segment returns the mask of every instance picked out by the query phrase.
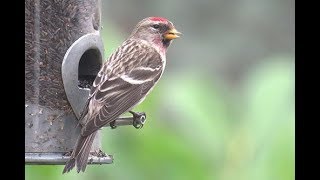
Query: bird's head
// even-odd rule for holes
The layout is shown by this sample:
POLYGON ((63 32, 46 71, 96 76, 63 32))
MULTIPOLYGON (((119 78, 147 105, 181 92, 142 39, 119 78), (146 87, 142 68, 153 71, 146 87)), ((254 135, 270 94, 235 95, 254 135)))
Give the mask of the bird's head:
POLYGON ((131 37, 145 40, 149 42, 151 42, 160 47, 165 49, 171 44, 172 40, 178 38, 181 33, 176 30, 172 22, 171 22, 165 18, 161 17, 149 17, 142 20, 137 24, 135 28, 131 34, 131 37))

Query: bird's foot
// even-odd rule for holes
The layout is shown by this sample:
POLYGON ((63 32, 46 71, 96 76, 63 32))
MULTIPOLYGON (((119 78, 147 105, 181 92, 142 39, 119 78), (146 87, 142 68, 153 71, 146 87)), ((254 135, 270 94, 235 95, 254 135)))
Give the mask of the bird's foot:
POLYGON ((106 153, 105 153, 100 149, 97 150, 93 152, 90 152, 91 155, 98 157, 107 157, 106 153))
POLYGON ((146 114, 143 112, 137 112, 129 111, 129 114, 130 112, 133 116, 133 126, 137 129, 141 129, 143 126, 146 120, 146 114))
POLYGON ((114 122, 113 120, 110 124, 109 122, 111 129, 114 129, 118 127, 115 125, 116 119, 114 122))
POLYGON ((71 150, 62 155, 65 156, 71 156, 71 155, 73 151, 74 150, 71 150))

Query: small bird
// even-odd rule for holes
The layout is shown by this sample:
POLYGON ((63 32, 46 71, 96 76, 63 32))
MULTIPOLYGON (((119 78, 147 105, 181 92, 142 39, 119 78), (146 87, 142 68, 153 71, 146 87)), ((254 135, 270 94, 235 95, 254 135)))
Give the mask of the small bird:
POLYGON ((131 110, 135 106, 142 102, 158 81, 162 75, 166 64, 166 52, 173 39, 178 38, 181 33, 176 30, 172 22, 162 17, 149 17, 140 21, 136 26, 129 37, 112 53, 108 59, 103 65, 96 77, 90 90, 88 99, 79 119, 81 127, 81 132, 75 145, 70 158, 66 163, 63 173, 70 172, 76 165, 78 174, 80 171, 84 172, 86 168, 89 155, 93 141, 98 130, 104 126, 115 121, 120 115, 131 110))

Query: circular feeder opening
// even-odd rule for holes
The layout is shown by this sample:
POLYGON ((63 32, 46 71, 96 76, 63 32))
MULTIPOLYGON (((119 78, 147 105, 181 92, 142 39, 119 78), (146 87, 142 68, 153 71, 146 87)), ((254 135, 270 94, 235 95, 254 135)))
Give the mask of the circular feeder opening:
POLYGON ((78 86, 79 88, 83 88, 90 89, 96 76, 98 73, 102 65, 102 57, 101 52, 97 49, 88 49, 81 57, 79 62, 78 75, 78 86))

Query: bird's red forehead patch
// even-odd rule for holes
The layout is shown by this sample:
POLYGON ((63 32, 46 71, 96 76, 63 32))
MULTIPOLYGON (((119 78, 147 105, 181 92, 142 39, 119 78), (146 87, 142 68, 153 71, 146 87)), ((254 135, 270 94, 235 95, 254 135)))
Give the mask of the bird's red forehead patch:
POLYGON ((151 17, 150 20, 154 21, 167 22, 168 20, 166 18, 160 17, 151 17))

